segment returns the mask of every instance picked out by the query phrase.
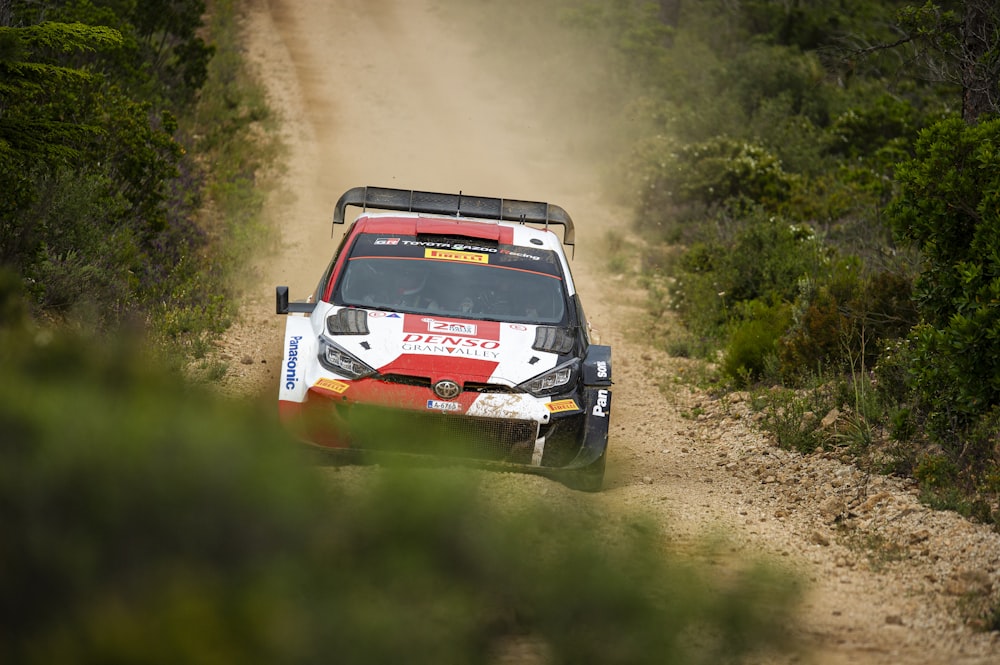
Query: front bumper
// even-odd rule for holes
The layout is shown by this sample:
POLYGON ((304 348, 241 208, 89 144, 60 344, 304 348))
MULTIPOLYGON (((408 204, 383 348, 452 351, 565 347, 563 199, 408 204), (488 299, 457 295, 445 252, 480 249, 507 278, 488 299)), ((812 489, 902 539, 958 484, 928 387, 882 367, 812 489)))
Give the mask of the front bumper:
POLYGON ((445 410, 430 390, 419 386, 387 386, 376 381, 361 381, 337 392, 321 388, 311 388, 304 403, 281 402, 282 417, 313 451, 331 461, 360 461, 395 456, 432 458, 437 460, 516 469, 553 476, 559 469, 573 471, 603 463, 608 437, 609 391, 586 386, 548 400, 521 393, 465 394, 454 402, 455 410, 445 410))

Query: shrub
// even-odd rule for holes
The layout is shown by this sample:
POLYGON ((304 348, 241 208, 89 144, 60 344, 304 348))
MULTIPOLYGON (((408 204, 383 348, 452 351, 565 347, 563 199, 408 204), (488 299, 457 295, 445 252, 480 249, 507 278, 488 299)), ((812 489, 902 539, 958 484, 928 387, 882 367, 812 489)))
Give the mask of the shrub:
POLYGON ((886 341, 902 337, 917 321, 916 309, 910 297, 911 282, 908 276, 892 271, 879 272, 866 278, 859 277, 857 262, 847 262, 840 265, 832 279, 820 285, 808 280, 800 281, 800 293, 793 310, 793 324, 778 346, 782 375, 790 381, 821 369, 858 372, 872 370, 876 365, 880 352, 886 341))
POLYGON ((914 476, 926 488, 938 490, 954 486, 959 476, 959 470, 955 463, 945 455, 939 454, 925 454, 919 460, 914 470, 914 476))
POLYGON ((925 323, 912 332, 913 355, 908 378, 918 407, 932 437, 954 447, 981 415, 1000 403, 1000 265, 1000 119, 986 120, 969 127, 958 118, 950 118, 920 133, 915 158, 899 166, 900 194, 887 212, 897 232, 920 249, 927 262, 916 283, 915 296, 925 323))
POLYGON ((831 366, 843 355, 845 338, 849 324, 846 316, 840 311, 838 302, 827 288, 812 289, 810 280, 802 280, 803 291, 794 308, 793 324, 784 334, 778 344, 777 353, 780 362, 782 377, 794 382, 797 378, 815 373, 831 366))
POLYGON ((827 94, 822 86, 824 73, 818 58, 814 54, 803 53, 796 48, 751 43, 739 57, 727 61, 725 70, 718 76, 720 87, 736 97, 747 118, 752 118, 764 101, 779 98, 785 99, 791 115, 801 115, 818 125, 826 125, 828 121, 827 94))
POLYGON ((719 137, 700 143, 685 145, 665 154, 653 154, 648 157, 657 159, 655 168, 649 168, 648 185, 642 194, 639 206, 640 214, 654 214, 660 211, 686 206, 717 206, 734 199, 746 199, 771 209, 788 197, 794 177, 784 172, 778 159, 764 148, 751 143, 719 137))
POLYGON ((799 280, 804 277, 820 277, 828 271, 829 253, 809 226, 790 224, 779 217, 756 214, 746 221, 745 226, 738 231, 729 249, 729 261, 724 270, 728 284, 727 292, 732 299, 740 301, 764 298, 766 299, 791 301, 797 293, 799 280))
POLYGON ((742 319, 743 305, 752 301, 767 303, 792 302, 796 295, 800 278, 814 278, 828 271, 828 252, 808 227, 792 225, 757 209, 750 212, 730 240, 719 238, 692 246, 679 260, 677 280, 671 285, 672 302, 684 322, 698 335, 721 340, 728 337, 727 324, 742 319))
POLYGON ((60 171, 50 177, 36 179, 39 198, 22 218, 27 225, 30 216, 37 245, 32 261, 22 264, 22 273, 38 307, 45 311, 86 319, 98 324, 116 324, 135 305, 139 295, 138 273, 142 264, 140 242, 134 231, 120 221, 127 205, 122 196, 114 194, 114 184, 102 173, 86 170, 81 172, 60 171))
POLYGON ((761 413, 760 422, 761 428, 773 435, 779 447, 804 453, 810 453, 824 446, 825 438, 820 426, 822 417, 835 406, 834 400, 824 390, 812 385, 812 389, 799 392, 785 388, 771 388, 755 394, 752 400, 752 407, 761 413))
POLYGON ((162 365, 128 340, 89 340, 24 330, 15 291, 0 278, 0 310, 18 320, 0 330, 0 487, 0 661, 14 663, 315 663, 493 663, 518 644, 540 645, 552 662, 593 663, 729 662, 761 649, 783 649, 794 618, 795 587, 786 576, 761 563, 729 567, 725 578, 676 554, 660 531, 641 517, 609 519, 550 493, 542 504, 521 493, 511 500, 476 483, 482 476, 463 469, 368 469, 364 476, 309 466, 274 420, 256 408, 212 397, 157 369, 162 365), (690 639, 705 630, 712 639, 690 639))
POLYGON ((874 267, 884 262, 884 252, 891 244, 891 232, 878 213, 892 195, 891 182, 884 173, 858 163, 828 169, 825 173, 797 180, 789 197, 777 210, 788 219, 808 219, 815 225, 825 242, 837 248, 841 253, 857 255, 874 267))
POLYGON ((851 108, 839 114, 833 121, 828 131, 828 150, 832 153, 854 158, 862 156, 870 157, 898 139, 905 139, 905 143, 909 144, 916 134, 916 111, 912 105, 892 95, 883 93, 867 101, 865 106, 851 108))
POLYGON ((775 359, 778 341, 784 333, 790 322, 790 307, 784 304, 766 305, 758 301, 752 301, 745 306, 741 320, 735 327, 730 336, 722 362, 722 372, 740 385, 746 385, 761 378, 769 368, 773 368, 776 364, 775 359))

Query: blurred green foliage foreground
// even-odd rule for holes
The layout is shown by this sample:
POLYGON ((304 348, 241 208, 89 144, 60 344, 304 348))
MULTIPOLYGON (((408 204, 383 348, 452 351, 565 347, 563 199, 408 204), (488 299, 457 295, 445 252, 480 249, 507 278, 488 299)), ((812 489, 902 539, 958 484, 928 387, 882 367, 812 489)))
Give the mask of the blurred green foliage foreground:
POLYGON ((756 564, 707 568, 671 552, 667 538, 637 520, 607 519, 564 500, 561 507, 491 498, 474 480, 484 475, 456 470, 377 469, 365 474, 334 473, 305 463, 283 432, 259 409, 214 398, 184 384, 138 345, 123 339, 88 340, 29 327, 10 288, 0 285, 0 660, 9 664, 137 663, 192 664, 313 663, 512 663, 511 654, 528 654, 532 663, 718 663, 787 648, 796 588, 775 571, 756 564))

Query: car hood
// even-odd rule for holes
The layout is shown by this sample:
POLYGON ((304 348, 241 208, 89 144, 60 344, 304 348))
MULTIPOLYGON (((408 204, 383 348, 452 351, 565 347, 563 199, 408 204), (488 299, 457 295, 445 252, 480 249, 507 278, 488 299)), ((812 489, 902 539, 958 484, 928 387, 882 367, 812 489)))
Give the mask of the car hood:
MULTIPOLYGON (((340 346, 385 376, 390 375, 426 378, 435 381, 444 378, 470 382, 515 386, 556 367, 560 361, 559 354, 533 349, 538 326, 528 324, 451 318, 376 310, 369 310, 367 314, 368 334, 326 335, 340 346)), ((332 307, 320 314, 320 322, 342 308, 332 307)))

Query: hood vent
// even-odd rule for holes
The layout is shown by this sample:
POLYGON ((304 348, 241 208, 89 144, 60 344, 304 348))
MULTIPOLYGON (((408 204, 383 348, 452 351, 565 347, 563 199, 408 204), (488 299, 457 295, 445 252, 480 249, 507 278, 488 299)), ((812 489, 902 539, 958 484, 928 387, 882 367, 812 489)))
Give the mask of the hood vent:
POLYGON ((539 326, 536 330, 535 340, 532 348, 539 351, 544 352, 554 353, 562 355, 571 352, 574 347, 575 340, 575 336, 572 329, 542 326, 539 326))
POLYGON ((361 309, 343 309, 334 314, 328 316, 326 320, 326 327, 329 334, 334 335, 365 335, 369 334, 368 323, 368 311, 361 309))

